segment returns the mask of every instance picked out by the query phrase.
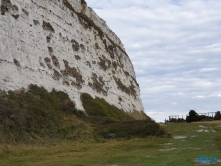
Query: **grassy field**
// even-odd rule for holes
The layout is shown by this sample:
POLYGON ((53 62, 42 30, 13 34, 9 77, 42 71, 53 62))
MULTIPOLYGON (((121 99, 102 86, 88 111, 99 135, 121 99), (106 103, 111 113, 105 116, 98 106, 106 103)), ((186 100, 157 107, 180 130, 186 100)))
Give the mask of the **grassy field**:
POLYGON ((160 124, 173 135, 173 138, 158 138, 154 137, 142 138, 137 138, 126 140, 116 140, 114 139, 99 141, 98 142, 85 140, 79 141, 56 141, 49 143, 51 144, 29 146, 25 145, 21 145, 14 147, 7 145, 0 145, 0 165, 3 166, 39 166, 41 165, 48 166, 121 166, 179 166, 206 165, 197 163, 197 157, 204 157, 217 156, 218 162, 212 165, 221 165, 221 121, 216 122, 186 123, 170 123, 166 125, 160 124))

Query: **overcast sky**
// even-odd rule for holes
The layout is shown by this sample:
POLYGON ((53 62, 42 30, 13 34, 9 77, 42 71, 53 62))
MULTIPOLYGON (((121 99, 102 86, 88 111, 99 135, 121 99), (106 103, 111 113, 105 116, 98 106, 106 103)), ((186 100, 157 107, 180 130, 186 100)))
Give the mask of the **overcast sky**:
POLYGON ((186 117, 190 110, 194 109, 197 113, 214 112, 221 110, 221 0, 128 0, 124 1, 114 0, 104 0, 100 1, 94 0, 86 0, 88 4, 99 16, 105 20, 107 24, 120 38, 134 66, 137 80, 140 85, 141 95, 146 114, 156 121, 162 121, 170 115, 178 115, 186 117))

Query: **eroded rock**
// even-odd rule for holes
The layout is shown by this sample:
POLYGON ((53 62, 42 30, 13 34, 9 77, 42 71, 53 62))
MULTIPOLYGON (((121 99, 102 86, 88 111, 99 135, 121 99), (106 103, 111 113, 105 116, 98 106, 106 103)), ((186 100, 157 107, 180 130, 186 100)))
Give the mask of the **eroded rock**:
POLYGON ((119 38, 110 30, 106 24, 87 4, 84 0, 66 0, 56 1, 34 0, 23 0, 22 3, 18 0, 0 0, 1 9, 0 22, 0 60, 0 89, 7 91, 10 90, 17 90, 22 88, 26 88, 31 84, 36 84, 39 86, 43 86, 48 90, 56 89, 67 92, 76 105, 78 109, 84 110, 81 103, 80 95, 85 92, 94 97, 96 96, 104 99, 111 104, 119 108, 129 112, 137 111, 142 112, 144 111, 140 95, 139 85, 137 84, 133 66, 119 38))

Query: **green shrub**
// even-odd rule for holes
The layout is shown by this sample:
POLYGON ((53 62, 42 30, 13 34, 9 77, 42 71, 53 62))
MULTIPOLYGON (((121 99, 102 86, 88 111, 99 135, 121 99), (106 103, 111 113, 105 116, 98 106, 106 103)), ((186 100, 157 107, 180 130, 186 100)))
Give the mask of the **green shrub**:
POLYGON ((115 106, 111 105, 108 103, 103 99, 97 97, 94 99, 88 94, 87 93, 83 93, 81 96, 82 103, 84 108, 86 112, 89 116, 104 117, 108 118, 112 120, 121 121, 130 120, 134 120, 134 118, 128 113, 127 113, 123 110, 119 109, 115 106))
POLYGON ((189 114, 190 115, 186 117, 186 122, 193 122, 198 121, 198 114, 194 111, 196 110, 190 110, 189 114))
POLYGON ((205 121, 220 120, 221 118, 221 116, 220 111, 217 111, 215 115, 215 117, 212 117, 204 115, 198 115, 194 110, 190 110, 189 114, 190 115, 186 117, 186 122, 192 122, 201 121, 205 121))
POLYGON ((38 143, 39 141, 43 143, 49 141, 66 139, 70 140, 99 138, 97 137, 108 138, 120 138, 143 137, 150 135, 159 136, 164 136, 166 133, 159 125, 150 119, 137 121, 128 113, 125 112, 112 105, 108 104, 104 99, 97 98, 93 99, 89 94, 82 94, 82 103, 88 115, 87 117, 83 112, 77 110, 74 103, 69 98, 67 94, 63 92, 53 90, 49 93, 45 88, 34 85, 30 85, 28 90, 14 91, 15 92, 9 91, 7 94, 1 91, 0 98, 0 143, 13 144, 23 143, 28 144, 38 143))
POLYGON ((142 137, 151 136, 149 135, 156 136, 168 136, 168 133, 158 124, 152 120, 147 116, 146 120, 135 120, 130 114, 125 112, 126 111, 121 110, 114 106, 109 104, 103 99, 97 98, 97 96, 94 100, 89 94, 84 93, 81 97, 83 106, 90 118, 91 123, 93 123, 95 127, 95 133, 105 138, 123 138, 142 137))
POLYGON ((100 124, 97 130, 96 130, 98 134, 102 135, 105 138, 113 138, 109 136, 111 135, 110 134, 117 138, 126 138, 141 137, 153 136, 157 136, 161 137, 168 136, 168 133, 158 124, 153 121, 141 120, 135 120, 133 121, 121 121, 103 124, 102 125, 100 124))
POLYGON ((221 115, 220 111, 217 111, 215 115, 214 120, 221 120, 221 115))
MULTIPOLYGON (((26 142, 30 142, 35 141, 35 137, 62 137, 66 134, 64 131, 67 127, 64 117, 68 117, 70 114, 74 115, 77 111, 73 102, 69 99, 68 95, 63 92, 57 92, 53 89, 51 92, 47 92, 47 90, 42 87, 39 87, 35 85, 30 85, 28 91, 26 92, 23 90, 15 92, 9 91, 8 94, 1 95, 0 100, 0 135, 1 133, 0 141, 8 143, 26 142)), ((71 133, 71 124, 68 124, 71 133)))

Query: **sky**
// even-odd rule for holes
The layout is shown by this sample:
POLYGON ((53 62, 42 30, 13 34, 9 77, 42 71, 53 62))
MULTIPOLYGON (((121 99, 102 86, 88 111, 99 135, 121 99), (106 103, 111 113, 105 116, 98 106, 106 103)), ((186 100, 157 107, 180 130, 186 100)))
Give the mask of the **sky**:
POLYGON ((162 122, 171 115, 178 115, 185 119, 190 110, 194 110, 198 113, 215 112, 221 109, 221 9, 221 0, 128 0, 124 1, 114 0, 104 0, 100 1, 94 0, 86 0, 88 5, 100 16, 122 41, 127 52, 134 66, 136 74, 136 78, 140 86, 142 100, 146 114, 157 122, 162 122))

